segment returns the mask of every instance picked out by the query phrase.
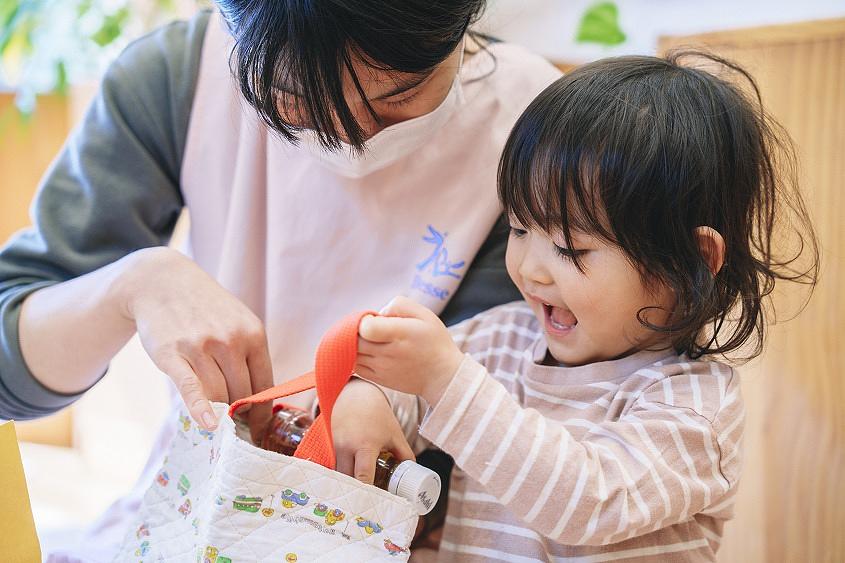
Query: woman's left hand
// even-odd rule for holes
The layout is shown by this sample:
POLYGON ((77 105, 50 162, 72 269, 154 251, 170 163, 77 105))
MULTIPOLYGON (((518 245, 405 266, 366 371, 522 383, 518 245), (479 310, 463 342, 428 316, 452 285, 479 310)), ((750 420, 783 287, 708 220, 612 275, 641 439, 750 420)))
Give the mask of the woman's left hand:
POLYGON ((359 343, 356 373, 363 378, 384 386, 403 392, 421 396, 432 406, 436 404, 463 360, 463 354, 453 341, 448 330, 439 318, 427 308, 406 297, 397 297, 381 312, 381 316, 367 316, 359 324, 359 343))

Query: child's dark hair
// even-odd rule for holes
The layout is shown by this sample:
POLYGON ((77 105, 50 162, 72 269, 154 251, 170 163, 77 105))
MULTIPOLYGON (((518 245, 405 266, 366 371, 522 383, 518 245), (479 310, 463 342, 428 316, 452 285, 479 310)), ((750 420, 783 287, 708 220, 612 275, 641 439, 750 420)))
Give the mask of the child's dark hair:
MULTIPOLYGON (((324 147, 336 149, 344 136, 355 149, 362 150, 367 137, 344 98, 343 73, 347 69, 358 92, 364 99, 362 86, 351 66, 354 57, 374 68, 419 76, 427 75, 459 46, 470 25, 477 21, 486 6, 486 0, 452 0, 445 2, 420 0, 216 0, 237 43, 233 56, 232 65, 245 98, 257 111, 266 124, 291 142, 296 142, 301 127, 289 124, 279 111, 279 103, 286 94, 280 88, 293 84, 300 91, 297 101, 303 117, 317 133, 324 147)), ((364 98, 368 111, 377 121, 379 117, 364 98)))
POLYGON ((592 234, 618 246, 636 267, 648 287, 664 283, 676 294, 676 308, 668 326, 655 326, 644 319, 645 308, 638 314, 641 324, 668 335, 676 351, 694 358, 707 354, 725 354, 742 349, 744 359, 760 353, 766 324, 763 301, 779 279, 815 285, 818 272, 818 247, 811 223, 797 188, 795 154, 787 133, 764 111, 758 87, 750 74, 735 64, 711 54, 681 50, 662 58, 635 56, 606 59, 582 66, 552 84, 533 101, 510 133, 499 167, 499 195, 506 211, 526 226, 562 234, 570 247, 574 230, 592 234), (725 243, 725 263, 715 276, 701 251, 695 228, 708 226, 721 233, 725 243), (723 78, 696 66, 681 63, 697 60, 727 77, 723 78), (738 77, 751 95, 730 80, 738 77))

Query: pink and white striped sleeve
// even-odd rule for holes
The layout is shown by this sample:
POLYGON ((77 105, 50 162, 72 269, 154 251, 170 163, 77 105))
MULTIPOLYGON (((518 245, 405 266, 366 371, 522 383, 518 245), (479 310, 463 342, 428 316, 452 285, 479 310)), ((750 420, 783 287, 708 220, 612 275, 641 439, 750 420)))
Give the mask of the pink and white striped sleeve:
MULTIPOLYGON (((688 394, 675 392, 674 404, 668 404, 662 382, 649 387, 619 420, 595 422, 573 419, 554 421, 535 410, 520 406, 502 384, 493 379, 482 365, 467 356, 440 401, 427 414, 419 431, 425 438, 454 457, 456 464, 533 530, 555 542, 570 545, 606 545, 685 521, 698 512, 715 509, 733 494, 739 477, 738 444, 741 438, 743 413, 737 385, 733 384, 719 396, 718 403, 709 411, 715 416, 707 418, 680 400, 688 394), (572 437, 577 426, 580 439, 572 437)), ((683 389, 683 374, 676 383, 683 389)))

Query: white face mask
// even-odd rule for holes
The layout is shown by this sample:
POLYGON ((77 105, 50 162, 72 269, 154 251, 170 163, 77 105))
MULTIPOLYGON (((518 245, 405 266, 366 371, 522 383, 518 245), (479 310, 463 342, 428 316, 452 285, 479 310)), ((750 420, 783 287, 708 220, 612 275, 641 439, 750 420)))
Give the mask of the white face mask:
POLYGON ((463 45, 462 45, 458 71, 446 97, 435 109, 426 114, 385 128, 366 141, 364 154, 358 155, 348 143, 341 142, 341 148, 336 151, 329 151, 320 144, 318 135, 312 130, 301 131, 299 146, 326 167, 339 175, 351 178, 360 178, 384 168, 421 147, 438 131, 445 125, 464 100, 460 79, 460 71, 463 60, 463 45))

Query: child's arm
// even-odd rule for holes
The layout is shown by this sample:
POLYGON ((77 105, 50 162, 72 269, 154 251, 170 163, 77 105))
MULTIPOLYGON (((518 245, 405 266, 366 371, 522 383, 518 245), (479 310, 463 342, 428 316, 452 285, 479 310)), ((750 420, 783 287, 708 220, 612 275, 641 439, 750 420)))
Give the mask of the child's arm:
POLYGON ((645 391, 629 412, 617 421, 597 423, 576 419, 556 421, 519 405, 499 382, 490 377, 484 367, 467 357, 420 429, 422 435, 455 458, 456 464, 531 528, 553 541, 569 545, 603 545, 620 541, 687 520, 708 508, 712 511, 734 494, 739 470, 736 454, 741 433, 742 411, 737 388, 725 400, 720 418, 712 423, 689 408, 664 404, 664 386, 660 383, 645 391), (577 441, 568 429, 586 433, 577 441), (734 426, 722 420, 736 420, 734 426))
POLYGON ((332 436, 336 454, 336 469, 341 472, 367 483, 373 483, 375 472, 376 459, 382 451, 391 451, 399 460, 414 459, 414 452, 409 446, 384 391, 376 385, 353 377, 347 384, 338 397, 332 413, 332 436))
POLYGON ((456 464, 534 530, 558 543, 596 545, 616 542, 686 520, 700 512, 717 513, 720 504, 734 494, 738 473, 737 447, 741 432, 742 410, 736 386, 723 396, 719 418, 706 419, 688 406, 671 404, 661 382, 645 392, 621 420, 599 424, 573 419, 556 422, 518 404, 502 384, 493 379, 482 365, 459 351, 434 314, 406 299, 396 301, 389 316, 362 321, 358 373, 381 384, 423 396, 433 407, 421 426, 421 434, 455 458, 456 464), (580 440, 576 440, 567 428, 577 429, 580 440))

